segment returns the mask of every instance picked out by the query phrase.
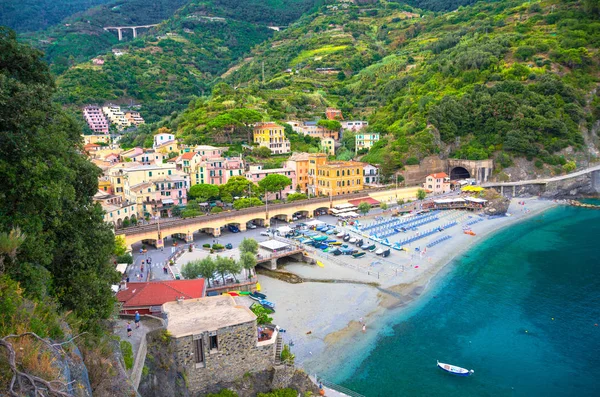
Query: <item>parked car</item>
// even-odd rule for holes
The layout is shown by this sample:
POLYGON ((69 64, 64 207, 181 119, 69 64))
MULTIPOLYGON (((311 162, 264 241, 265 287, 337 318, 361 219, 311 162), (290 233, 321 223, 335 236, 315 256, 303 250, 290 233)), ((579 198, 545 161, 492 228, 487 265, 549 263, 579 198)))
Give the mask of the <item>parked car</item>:
POLYGON ((233 233, 237 233, 240 232, 239 228, 237 226, 233 225, 229 225, 227 226, 229 231, 233 233))
POLYGON ((250 221, 247 225, 247 229, 255 229, 258 227, 255 225, 251 222, 250 221))
POLYGON ((270 233, 266 231, 261 231, 260 234, 262 236, 270 236, 270 233))

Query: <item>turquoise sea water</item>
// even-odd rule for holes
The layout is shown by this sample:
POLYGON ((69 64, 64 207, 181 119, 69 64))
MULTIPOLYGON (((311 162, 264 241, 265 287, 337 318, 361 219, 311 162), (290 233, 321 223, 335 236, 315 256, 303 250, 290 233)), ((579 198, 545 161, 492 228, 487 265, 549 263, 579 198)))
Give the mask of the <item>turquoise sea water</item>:
POLYGON ((364 357, 357 356, 355 361, 343 364, 329 375, 330 380, 368 396, 600 396, 600 211, 568 207, 560 207, 504 230, 492 236, 455 263, 453 269, 413 307, 396 315, 389 331, 378 339, 374 348, 364 357), (452 376, 435 367, 437 360, 475 370, 474 376, 466 378, 452 376))

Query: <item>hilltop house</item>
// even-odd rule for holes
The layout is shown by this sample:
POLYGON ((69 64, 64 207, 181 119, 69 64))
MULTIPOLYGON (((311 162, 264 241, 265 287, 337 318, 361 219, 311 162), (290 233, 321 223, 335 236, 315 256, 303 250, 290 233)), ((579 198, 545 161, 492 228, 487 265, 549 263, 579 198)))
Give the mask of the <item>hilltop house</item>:
POLYGON ((273 123, 264 123, 255 126, 253 133, 254 143, 267 148, 274 154, 281 154, 290 152, 291 145, 289 140, 285 136, 285 131, 284 127, 273 123))

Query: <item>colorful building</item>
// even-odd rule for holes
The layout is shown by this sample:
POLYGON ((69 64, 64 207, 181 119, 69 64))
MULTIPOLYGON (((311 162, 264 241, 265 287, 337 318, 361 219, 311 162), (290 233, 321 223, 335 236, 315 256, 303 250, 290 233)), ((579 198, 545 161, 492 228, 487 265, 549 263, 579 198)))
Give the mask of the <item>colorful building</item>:
POLYGON ((284 127, 273 123, 263 123, 254 127, 253 135, 254 143, 260 146, 269 148, 273 154, 278 154, 289 153, 291 149, 290 141, 285 136, 285 131, 284 127))
POLYGON ((356 132, 360 131, 365 128, 369 125, 367 121, 358 121, 354 120, 352 121, 343 121, 341 122, 343 131, 344 130, 350 131, 352 132, 356 132))
POLYGON ((106 117, 110 122, 112 124, 119 130, 123 130, 131 125, 130 121, 127 119, 119 106, 111 104, 103 107, 102 110, 106 117))
POLYGON ((380 172, 379 168, 375 166, 370 164, 366 164, 363 169, 364 183, 364 185, 376 185, 380 184, 380 172))
POLYGON ((144 119, 141 116, 139 112, 135 111, 126 111, 125 114, 125 118, 129 121, 131 125, 133 125, 137 126, 145 123, 144 119))
MULTIPOLYGON (((83 108, 83 115, 86 122, 91 130, 97 133, 108 134, 109 130, 108 122, 100 107, 98 106, 88 105, 83 108)), ((88 143, 97 143, 95 142, 85 142, 88 143)))
POLYGON ((295 170, 296 176, 296 184, 295 189, 300 191, 304 193, 308 193, 308 183, 309 153, 295 153, 289 157, 285 164, 285 168, 290 168, 295 170))
POLYGON ((121 228, 125 222, 130 222, 133 220, 139 219, 137 216, 135 204, 127 201, 123 200, 121 196, 117 196, 100 190, 93 197, 94 202, 99 202, 104 212, 103 218, 105 222, 113 224, 114 227, 121 228))
POLYGON ((269 175, 276 174, 283 175, 291 179, 291 184, 280 192, 268 193, 268 200, 284 200, 289 194, 294 193, 297 184, 295 168, 286 168, 264 169, 259 165, 254 166, 250 166, 245 175, 247 179, 256 184, 269 175))
POLYGON ((321 146, 325 153, 326 153, 333 156, 335 155, 335 140, 332 138, 324 138, 322 139, 321 140, 321 146))
POLYGON ((153 149, 158 149, 159 147, 163 147, 166 144, 175 144, 175 138, 174 134, 166 133, 162 133, 160 134, 154 135, 153 140, 153 149))
POLYGON ((334 108, 327 108, 326 111, 326 115, 327 119, 332 120, 342 120, 343 118, 341 110, 334 108))
POLYGON ((337 195, 354 193, 363 189, 363 173, 364 163, 352 161, 336 161, 328 162, 326 154, 323 153, 309 154, 309 179, 308 186, 309 194, 314 195, 337 196, 337 195))
POLYGON ((442 194, 447 193, 451 191, 451 184, 450 179, 447 174, 442 172, 443 173, 437 173, 431 174, 426 177, 426 181, 423 184, 423 188, 430 192, 434 194, 442 194))
POLYGON ((110 144, 111 140, 111 139, 110 135, 106 134, 102 134, 98 135, 82 135, 84 143, 84 145, 89 144, 110 144))
POLYGON ((355 136, 355 151, 357 152, 363 149, 370 149, 380 138, 380 133, 360 133, 355 136))
POLYGON ((211 158, 201 161, 191 175, 192 184, 206 183, 216 185, 226 184, 231 177, 244 175, 245 169, 244 163, 241 157, 235 157, 227 158, 219 157, 217 158, 211 158))

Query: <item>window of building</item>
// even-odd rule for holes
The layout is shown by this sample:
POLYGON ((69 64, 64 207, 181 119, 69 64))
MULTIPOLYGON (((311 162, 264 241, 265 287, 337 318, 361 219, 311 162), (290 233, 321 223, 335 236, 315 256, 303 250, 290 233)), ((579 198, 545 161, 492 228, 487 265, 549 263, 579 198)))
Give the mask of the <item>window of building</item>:
POLYGON ((150 170, 149 175, 149 177, 152 177, 152 173, 150 170))

